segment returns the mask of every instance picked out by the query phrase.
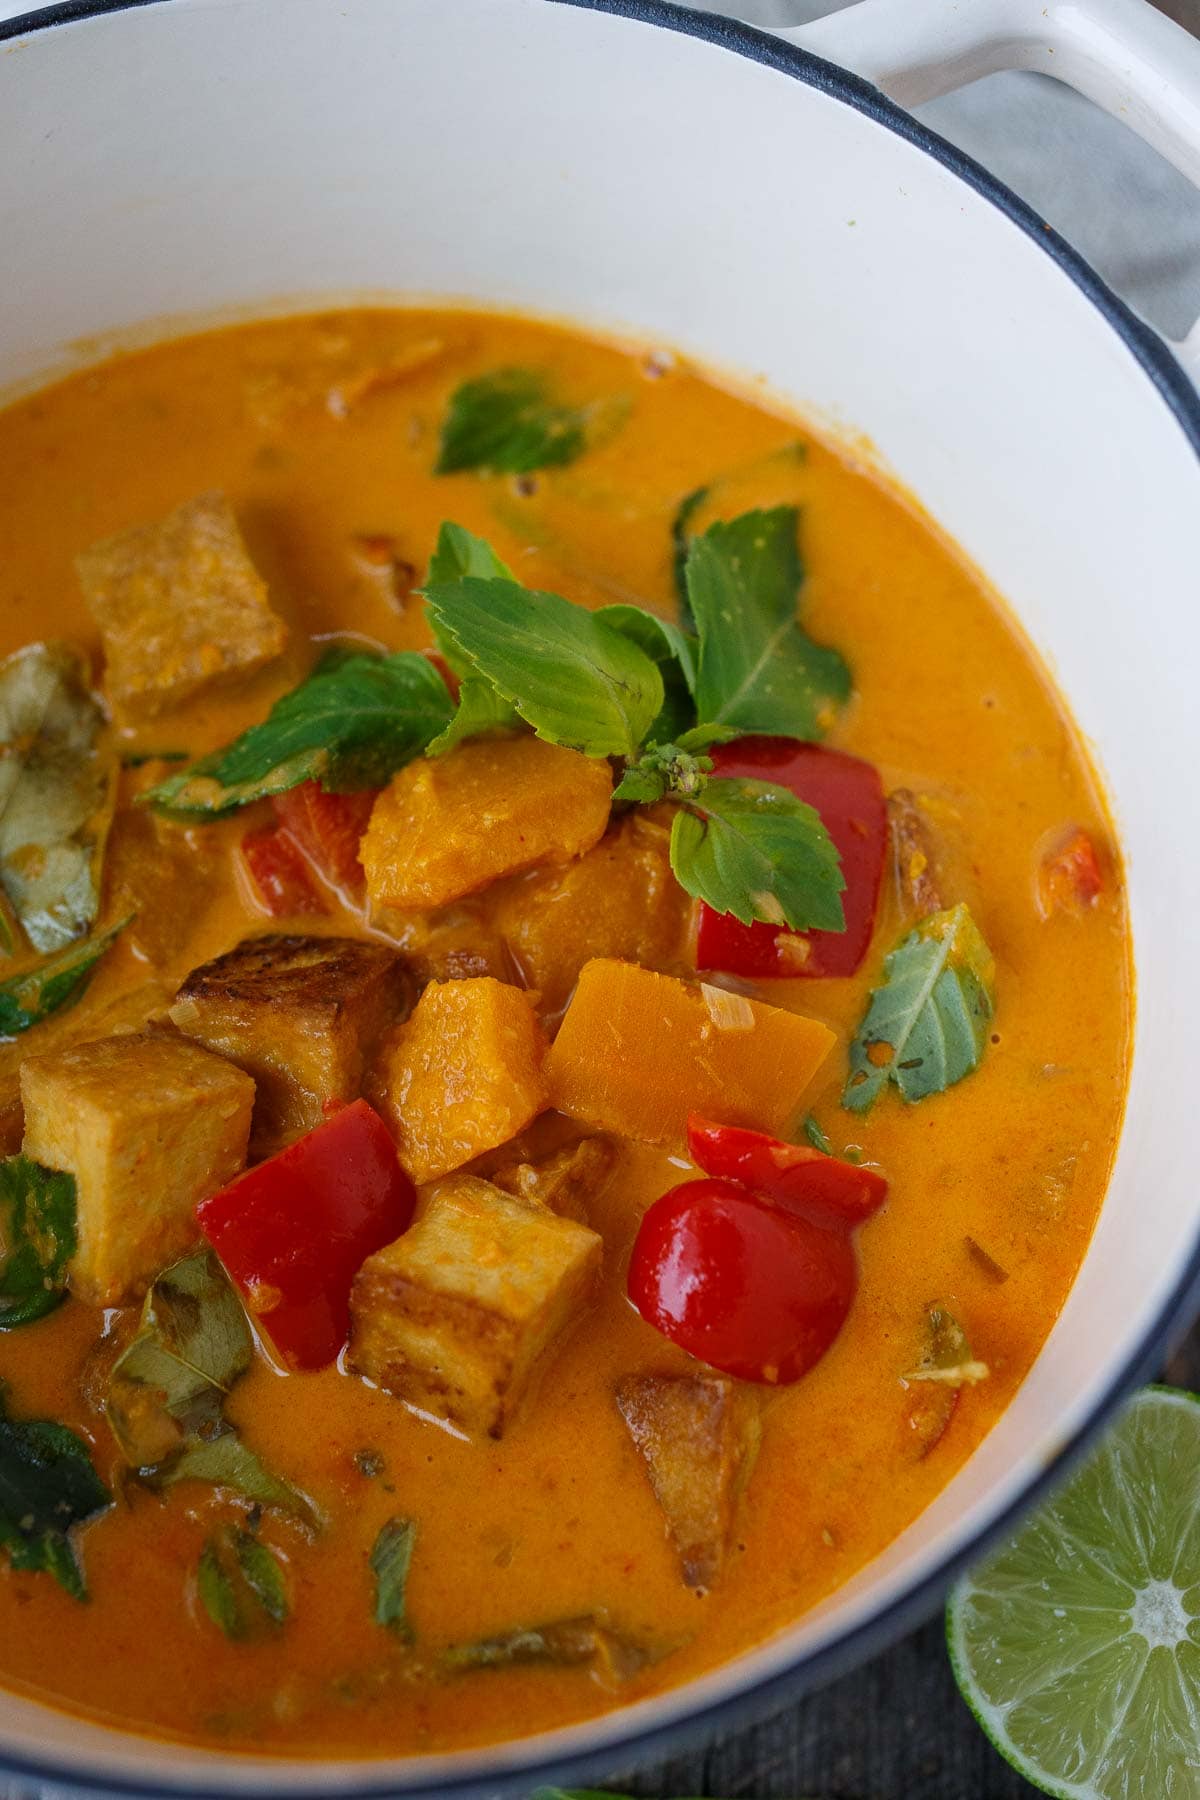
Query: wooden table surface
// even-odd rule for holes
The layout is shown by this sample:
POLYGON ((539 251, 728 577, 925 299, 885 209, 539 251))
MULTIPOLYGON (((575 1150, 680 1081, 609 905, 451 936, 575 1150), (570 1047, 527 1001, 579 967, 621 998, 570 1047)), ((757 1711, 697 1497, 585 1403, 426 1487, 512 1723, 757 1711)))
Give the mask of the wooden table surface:
MULTIPOLYGON (((743 1800, 1024 1800, 1036 1792, 992 1749, 957 1692, 945 1652, 941 1616, 860 1669, 755 1728, 734 1734, 660 1765, 623 1773, 606 1785, 646 1796, 719 1796, 743 1800)), ((1200 1327, 1196 1327, 1163 1371, 1164 1380, 1200 1391, 1200 1327)))

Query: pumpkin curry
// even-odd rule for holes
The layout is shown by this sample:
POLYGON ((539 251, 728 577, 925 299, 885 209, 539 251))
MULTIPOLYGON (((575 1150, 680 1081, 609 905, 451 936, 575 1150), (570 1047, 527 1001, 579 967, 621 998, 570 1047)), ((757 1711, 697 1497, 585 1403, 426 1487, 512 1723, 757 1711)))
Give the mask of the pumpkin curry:
POLYGON ((881 1550, 942 1488, 1010 1401, 1061 1307, 1100 1207, 1123 1107, 1132 987, 1119 856, 1089 762, 1062 702, 1004 610, 916 507, 815 430, 672 359, 514 319, 449 311, 354 311, 229 328, 121 356, 18 401, 0 416, 0 1150, 0 1678, 14 1689, 114 1723, 216 1747, 372 1756, 454 1748, 575 1721, 684 1681, 783 1628, 881 1550))

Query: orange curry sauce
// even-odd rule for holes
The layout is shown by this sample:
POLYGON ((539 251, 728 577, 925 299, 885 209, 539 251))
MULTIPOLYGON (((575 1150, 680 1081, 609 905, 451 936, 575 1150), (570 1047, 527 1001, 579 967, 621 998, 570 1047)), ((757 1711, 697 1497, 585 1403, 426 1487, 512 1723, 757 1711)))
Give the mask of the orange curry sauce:
MULTIPOLYGON (((682 366, 517 319, 436 311, 360 311, 227 328, 123 356, 20 400, 0 416, 0 653, 49 637, 100 647, 72 563, 88 545, 210 489, 225 490, 290 636, 283 660, 249 683, 144 727, 140 746, 199 753, 228 741, 312 666, 320 640, 347 631, 393 649, 428 645, 417 582, 445 518, 486 537, 525 583, 593 606, 626 599, 672 613, 670 522, 682 496, 722 475, 721 514, 787 501, 800 505, 806 629, 850 660, 856 693, 828 741, 879 764, 886 789, 909 785, 930 797, 962 851, 964 893, 997 959, 997 1010, 983 1067, 949 1092, 908 1108, 889 1092, 864 1119, 839 1109, 846 1045, 901 926, 889 875, 870 957, 852 980, 773 982, 759 996, 827 1021, 839 1040, 807 1100, 838 1146, 859 1143, 890 1180, 888 1205, 858 1235, 862 1283, 849 1323, 811 1375, 766 1397, 761 1443, 721 1582, 703 1597, 685 1587, 655 1499, 612 1398, 621 1375, 689 1366, 626 1302, 625 1266, 641 1212, 688 1171, 683 1159, 630 1144, 590 1216, 606 1247, 601 1299, 556 1349, 521 1416, 500 1442, 465 1443, 340 1371, 281 1377, 262 1358, 232 1396, 231 1415, 267 1462, 316 1498, 330 1522, 316 1539, 268 1513, 261 1532, 287 1566, 292 1615, 281 1629, 227 1643, 197 1603, 194 1569, 213 1521, 239 1516, 235 1501, 188 1483, 160 1498, 124 1478, 89 1375, 105 1319, 78 1301, 0 1340, 0 1370, 14 1415, 60 1418, 86 1437, 118 1503, 80 1536, 91 1603, 75 1603, 47 1576, 0 1569, 0 1681, 92 1716, 214 1747, 370 1756, 447 1749, 571 1723, 687 1680, 787 1625, 876 1554, 932 1500, 1008 1404, 1055 1320, 1089 1239, 1109 1174, 1125 1089, 1132 1000, 1127 920, 1109 822, 1083 747, 1061 700, 996 598, 914 505, 813 429, 682 366), (431 473, 446 400, 462 379, 511 364, 546 368, 565 392, 628 404, 582 460, 529 481, 431 473), (368 1552, 383 1521, 399 1511, 420 1522, 407 1599, 422 1644, 429 1649, 596 1610, 666 1653, 623 1683, 586 1668, 525 1667, 413 1680, 402 1644, 373 1622, 368 1552), (926 1456, 913 1438, 901 1376, 919 1359, 929 1305, 951 1307, 991 1375, 963 1392, 948 1429, 926 1456), (1080 916, 1039 908, 1035 877, 1047 844, 1076 824, 1102 846, 1106 891, 1080 916), (383 1473, 360 1473, 355 1452, 379 1451, 383 1473)), ((125 991, 155 981, 167 999, 189 970, 267 924, 234 860, 254 811, 217 824, 175 828, 174 854, 114 836, 106 917, 139 903, 139 922, 103 964, 81 1006, 0 1052, 9 1079, 23 1053, 78 1036, 125 991)), ((336 911, 313 928, 363 932, 362 920, 336 911)), ((126 800, 148 772, 128 772, 126 800)))

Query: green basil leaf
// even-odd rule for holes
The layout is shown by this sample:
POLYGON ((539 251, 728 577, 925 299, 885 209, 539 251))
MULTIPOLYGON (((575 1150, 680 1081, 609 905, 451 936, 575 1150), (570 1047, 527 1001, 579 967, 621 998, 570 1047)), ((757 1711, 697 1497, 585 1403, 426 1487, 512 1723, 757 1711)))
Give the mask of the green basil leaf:
POLYGON ((399 652, 379 657, 360 652, 343 653, 319 667, 306 681, 276 702, 266 720, 250 728, 226 748, 205 757, 147 791, 139 800, 171 813, 213 817, 315 778, 328 793, 381 787, 448 725, 452 712, 451 696, 431 660, 417 652, 399 652))
POLYGON ((552 594, 527 589, 510 580, 469 578, 428 588, 426 598, 428 616, 473 668, 545 740, 595 756, 633 756, 662 708, 664 693, 659 667, 639 648, 591 612, 552 594))
POLYGON ((694 726, 697 641, 676 625, 634 605, 622 603, 600 608, 595 615, 633 643, 658 665, 664 686, 664 704, 647 732, 648 742, 667 744, 694 726))
POLYGON ((498 694, 489 682, 478 676, 466 675, 461 680, 457 708, 449 724, 426 748, 426 756, 440 757, 472 738, 491 731, 510 730, 520 726, 521 720, 512 705, 498 694))
POLYGON ((44 953, 58 951, 84 935, 98 917, 103 850, 115 795, 118 761, 99 706, 89 690, 90 671, 86 659, 68 645, 54 643, 30 646, 0 664, 0 881, 33 948, 44 953))
POLYGON ((442 1654, 442 1666, 449 1672, 459 1673, 541 1663, 570 1667, 602 1663, 609 1675, 618 1680, 626 1679, 656 1658, 656 1650, 619 1632, 590 1614, 515 1629, 471 1643, 452 1646, 442 1654))
POLYGON ((831 1140, 819 1124, 814 1115, 810 1113, 805 1118, 803 1122, 804 1133, 810 1145, 824 1155, 830 1157, 835 1156, 831 1140))
POLYGON ((375 1580, 374 1620, 377 1625, 388 1629, 404 1642, 412 1642, 414 1633, 407 1615, 406 1589, 417 1528, 412 1520, 394 1517, 382 1527, 371 1550, 369 1561, 375 1580))
POLYGON ((704 504, 711 492, 711 486, 706 484, 691 491, 680 503, 674 515, 671 526, 672 554, 672 570, 675 588, 682 614, 686 622, 694 623, 686 575, 688 557, 692 539, 689 528, 696 513, 704 504))
POLYGON ((77 1600, 87 1598, 86 1583, 69 1533, 111 1505, 111 1494, 94 1470, 88 1445, 74 1432, 56 1422, 44 1420, 16 1421, 9 1417, 0 1396, 0 1539, 15 1569, 48 1572, 77 1600))
POLYGON ((501 473, 525 473, 546 467, 566 465, 576 459, 586 447, 588 414, 583 410, 557 403, 545 372, 513 366, 464 382, 453 393, 443 426, 435 472, 442 475, 472 469, 501 473))
POLYGON ((442 523, 424 587, 449 584, 467 578, 517 580, 512 571, 495 553, 487 541, 454 522, 448 521, 442 523))
POLYGON ((49 1170, 19 1154, 0 1162, 0 1233, 5 1249, 0 1269, 0 1330, 14 1329, 43 1317, 60 1305, 66 1291, 67 1265, 76 1248, 76 1183, 71 1174, 49 1170))
POLYGON ((982 1060, 994 1007, 995 964, 991 954, 967 907, 961 904, 926 917, 884 961, 884 984, 873 992, 861 1027, 850 1048, 850 1073, 843 1094, 843 1105, 855 1112, 866 1112, 889 1083, 894 1083, 906 1101, 913 1102, 943 1091, 973 1071, 982 1060))
POLYGON ((152 1486, 165 1487, 186 1479, 232 1488, 249 1498, 315 1520, 312 1504, 287 1482, 271 1473, 242 1441, 224 1416, 225 1397, 251 1365, 254 1352, 252 1336, 239 1298, 213 1253, 206 1248, 178 1261, 155 1280, 145 1299, 139 1332, 113 1366, 108 1383, 106 1418, 125 1460, 152 1486))
POLYGON ((245 1636, 245 1627, 233 1579, 223 1564, 215 1540, 210 1537, 203 1547, 197 1567, 197 1592, 205 1611, 212 1622, 231 1640, 235 1641, 245 1636))
POLYGON ((0 1037, 14 1037, 28 1030, 56 1012, 77 1001, 85 991, 96 966, 131 920, 132 914, 105 932, 52 954, 33 967, 0 982, 0 1037))
POLYGON ((797 543, 798 509, 785 505, 716 523, 692 541, 687 560, 687 584, 700 642, 696 694, 699 719, 709 724, 737 726, 741 731, 783 735, 808 740, 823 736, 852 691, 850 668, 836 650, 813 643, 796 622, 802 571, 797 543))
POLYGON ((282 1624, 290 1614, 282 1566, 275 1554, 249 1531, 239 1530, 233 1534, 233 1548, 241 1574, 248 1588, 273 1624, 282 1624))
POLYGON ((844 929, 841 894, 845 886, 838 854, 818 814, 788 790, 772 784, 748 780, 710 779, 699 800, 679 806, 672 827, 670 853, 673 870, 685 891, 747 924, 757 920, 798 929, 844 929))

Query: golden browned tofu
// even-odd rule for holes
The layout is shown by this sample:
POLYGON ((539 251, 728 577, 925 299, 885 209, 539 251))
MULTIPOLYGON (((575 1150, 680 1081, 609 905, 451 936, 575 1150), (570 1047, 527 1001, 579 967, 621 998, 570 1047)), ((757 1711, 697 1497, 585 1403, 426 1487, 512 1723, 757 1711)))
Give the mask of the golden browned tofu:
POLYGON ((175 707, 215 684, 253 672, 277 656, 285 643, 285 626, 269 605, 266 587, 250 559, 228 500, 219 493, 208 493, 186 503, 160 521, 130 528, 90 548, 76 560, 85 599, 100 629, 106 658, 105 689, 119 723, 138 723, 175 707))
POLYGON ((679 1560, 686 1585, 705 1591, 719 1579, 750 1442, 748 1408, 739 1402, 733 1381, 716 1374, 644 1375, 626 1377, 618 1386, 616 1400, 624 1422, 643 1461, 679 1560))
POLYGON ((561 1216, 587 1223, 589 1204, 606 1186, 615 1168, 618 1151, 614 1141, 604 1135, 580 1138, 543 1159, 515 1161, 503 1165, 493 1171, 490 1178, 496 1186, 529 1204, 542 1206, 561 1216))
POLYGON ((562 864, 590 849, 604 833, 611 805, 611 775, 608 763, 525 736, 471 741, 442 758, 418 759, 399 772, 377 801, 360 850, 372 908, 419 910, 444 906, 497 880, 543 863, 562 864))
POLYGON ((486 1181, 462 1176, 442 1185, 408 1233, 367 1260, 355 1280, 351 1302, 350 1367, 417 1409, 447 1420, 468 1435, 500 1437, 520 1402, 538 1360, 593 1296, 600 1271, 602 1239, 588 1228, 505 1195, 486 1181))
POLYGON ((542 1068, 547 1046, 530 999, 524 991, 487 976, 427 985, 410 1017, 383 1047, 376 1072, 374 1098, 396 1138, 401 1162, 416 1184, 435 1180, 514 1137, 548 1104, 542 1068))
POLYGON ((681 968, 691 901, 670 870, 669 835, 658 822, 632 815, 611 829, 588 853, 564 867, 540 871, 510 885, 501 896, 494 916, 527 985, 539 991, 544 1012, 558 1015, 568 1002, 583 963, 593 957, 606 957, 667 971, 681 968))
POLYGON ((224 1186, 244 1166, 254 1097, 254 1081, 233 1065, 173 1033, 119 1035, 27 1059, 21 1070, 25 1155, 48 1168, 69 1172, 76 1180, 78 1248, 69 1268, 71 1289, 94 1305, 115 1306, 138 1297, 161 1269, 187 1249, 197 1236, 193 1215, 197 1202, 224 1186))
POLYGON ((322 1122, 334 1107, 360 1097, 367 1065, 384 1031, 407 1014, 413 987, 403 957, 385 945, 349 938, 268 935, 247 940, 230 952, 192 971, 181 987, 169 1015, 180 1030, 249 1072, 258 1088, 250 1150, 257 1157, 266 1156, 322 1122))

